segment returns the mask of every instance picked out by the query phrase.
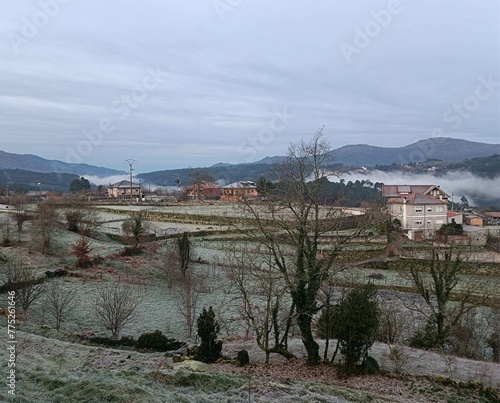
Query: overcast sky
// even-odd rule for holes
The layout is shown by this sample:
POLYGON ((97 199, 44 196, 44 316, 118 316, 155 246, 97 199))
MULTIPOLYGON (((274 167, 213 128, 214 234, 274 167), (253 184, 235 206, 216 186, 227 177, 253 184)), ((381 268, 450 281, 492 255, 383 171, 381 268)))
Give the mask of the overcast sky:
POLYGON ((323 126, 333 148, 360 143, 383 146, 400 146, 438 135, 500 144, 500 2, 495 0, 467 1, 283 0, 58 0, 2 1, 0 5, 0 150, 18 153, 28 153, 69 162, 80 162, 127 170, 125 159, 135 159, 136 173, 170 168, 207 166, 220 162, 252 162, 271 155, 285 155, 288 144, 310 136, 323 126))

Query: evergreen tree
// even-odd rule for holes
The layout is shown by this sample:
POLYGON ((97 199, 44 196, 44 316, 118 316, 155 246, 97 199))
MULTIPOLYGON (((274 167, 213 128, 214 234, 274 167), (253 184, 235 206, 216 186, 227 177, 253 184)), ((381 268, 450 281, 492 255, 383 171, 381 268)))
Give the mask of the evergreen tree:
POLYGON ((212 307, 209 307, 208 312, 205 307, 197 320, 198 335, 201 339, 201 342, 194 359, 207 363, 212 363, 216 361, 221 357, 222 345, 222 341, 217 340, 217 335, 220 330, 220 326, 218 322, 215 318, 215 313, 212 307))
POLYGON ((340 367, 341 372, 346 375, 354 373, 358 362, 367 358, 369 349, 374 343, 379 320, 379 311, 376 288, 372 283, 358 288, 353 288, 341 302, 335 308, 335 314, 336 335, 338 339, 339 349, 345 360, 340 367))

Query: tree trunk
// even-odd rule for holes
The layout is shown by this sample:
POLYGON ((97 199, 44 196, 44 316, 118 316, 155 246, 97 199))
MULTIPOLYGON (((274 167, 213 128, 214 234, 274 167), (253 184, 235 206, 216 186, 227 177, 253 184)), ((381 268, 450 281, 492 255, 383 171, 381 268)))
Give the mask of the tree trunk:
POLYGON ((319 353, 319 345, 315 340, 312 332, 311 323, 312 319, 310 315, 302 313, 298 314, 297 323, 302 335, 302 341, 306 349, 307 353, 307 360, 308 364, 313 365, 319 364, 321 360, 319 353))

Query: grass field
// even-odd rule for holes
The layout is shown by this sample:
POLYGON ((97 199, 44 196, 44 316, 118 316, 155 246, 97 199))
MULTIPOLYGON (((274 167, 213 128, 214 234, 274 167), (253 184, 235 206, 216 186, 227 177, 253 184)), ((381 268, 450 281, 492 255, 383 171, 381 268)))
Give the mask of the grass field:
MULTIPOLYGON (((261 365, 263 354, 250 339, 244 339, 245 327, 236 319, 238 315, 237 295, 225 273, 225 248, 250 246, 248 240, 236 233, 222 233, 226 227, 216 227, 217 233, 210 234, 212 225, 185 223, 181 220, 152 222, 159 229, 175 228, 177 232, 202 232, 200 236, 192 238, 193 269, 206 280, 196 307, 199 313, 203 307, 213 306, 222 326, 220 336, 224 341, 224 352, 231 359, 241 347, 250 350, 256 366, 245 373, 229 364, 204 368, 205 372, 195 372, 175 365, 162 354, 119 350, 77 344, 74 334, 110 335, 94 318, 94 298, 96 289, 105 282, 127 281, 132 287, 140 303, 135 320, 124 327, 122 334, 136 337, 142 333, 160 330, 168 336, 191 343, 197 343, 196 337, 188 338, 185 319, 179 312, 179 301, 174 289, 168 287, 164 267, 169 240, 152 242, 141 256, 123 257, 117 253, 125 246, 115 237, 104 234, 121 235, 121 224, 129 215, 112 212, 108 210, 100 213, 101 232, 92 237, 92 254, 104 260, 93 268, 75 270, 72 248, 80 236, 60 227, 55 232, 50 255, 38 253, 30 222, 26 223, 24 231, 13 246, 0 247, 0 252, 10 259, 20 259, 40 276, 46 271, 66 267, 77 276, 49 280, 71 288, 79 306, 62 324, 63 332, 56 332, 43 300, 36 301, 22 322, 18 323, 19 337, 17 401, 32 402, 57 402, 61 401, 90 402, 112 401, 121 402, 364 402, 399 401, 403 402, 450 401, 448 395, 464 402, 496 401, 483 396, 482 388, 473 386, 458 394, 457 384, 447 385, 427 377, 452 377, 466 383, 475 379, 486 385, 500 388, 500 364, 468 360, 407 348, 409 359, 402 379, 383 378, 387 388, 378 391, 380 380, 369 381, 365 389, 358 388, 362 382, 335 380, 318 382, 298 376, 287 381, 286 375, 268 375, 261 365), (391 382, 400 382, 402 397, 398 397, 391 382)), ((389 262, 387 267, 347 267, 339 274, 338 283, 348 285, 372 282, 382 288, 380 296, 396 304, 403 298, 417 298, 411 291, 411 284, 404 272, 404 261, 389 262)), ((484 293, 500 297, 500 282, 498 256, 492 251, 474 250, 473 255, 481 266, 480 275, 470 275, 471 279, 483 285, 484 293)), ((197 216, 227 216, 227 206, 175 206, 168 208, 171 214, 186 214, 186 222, 197 216)), ((365 242, 350 248, 350 256, 368 258, 384 253, 381 243, 365 242)), ((386 344, 375 344, 371 353, 387 371, 392 371, 393 367, 386 344)), ((300 360, 305 352, 298 338, 291 343, 300 360)), ((285 364, 280 357, 274 357, 268 374, 285 364)), ((5 389, 0 389, 0 400, 8 399, 5 389)), ((0 316, 1 323, 6 326, 6 316, 0 316)), ((3 294, 2 307, 7 304, 3 294)))

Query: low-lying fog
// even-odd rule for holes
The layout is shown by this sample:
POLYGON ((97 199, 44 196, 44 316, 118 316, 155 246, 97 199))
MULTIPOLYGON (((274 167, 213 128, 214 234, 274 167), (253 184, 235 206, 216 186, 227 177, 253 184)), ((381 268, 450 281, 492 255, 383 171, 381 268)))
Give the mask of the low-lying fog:
POLYGON ((500 176, 493 178, 482 178, 469 172, 449 172, 441 176, 437 176, 430 174, 418 174, 399 172, 387 172, 375 170, 365 173, 356 173, 344 174, 340 177, 331 176, 328 180, 337 182, 342 178, 346 182, 360 180, 369 180, 374 183, 379 182, 386 184, 405 185, 403 184, 414 185, 420 184, 425 185, 438 185, 451 197, 453 192, 453 200, 459 203, 462 196, 466 197, 470 205, 476 205, 479 200, 489 200, 491 204, 500 205, 500 176))

